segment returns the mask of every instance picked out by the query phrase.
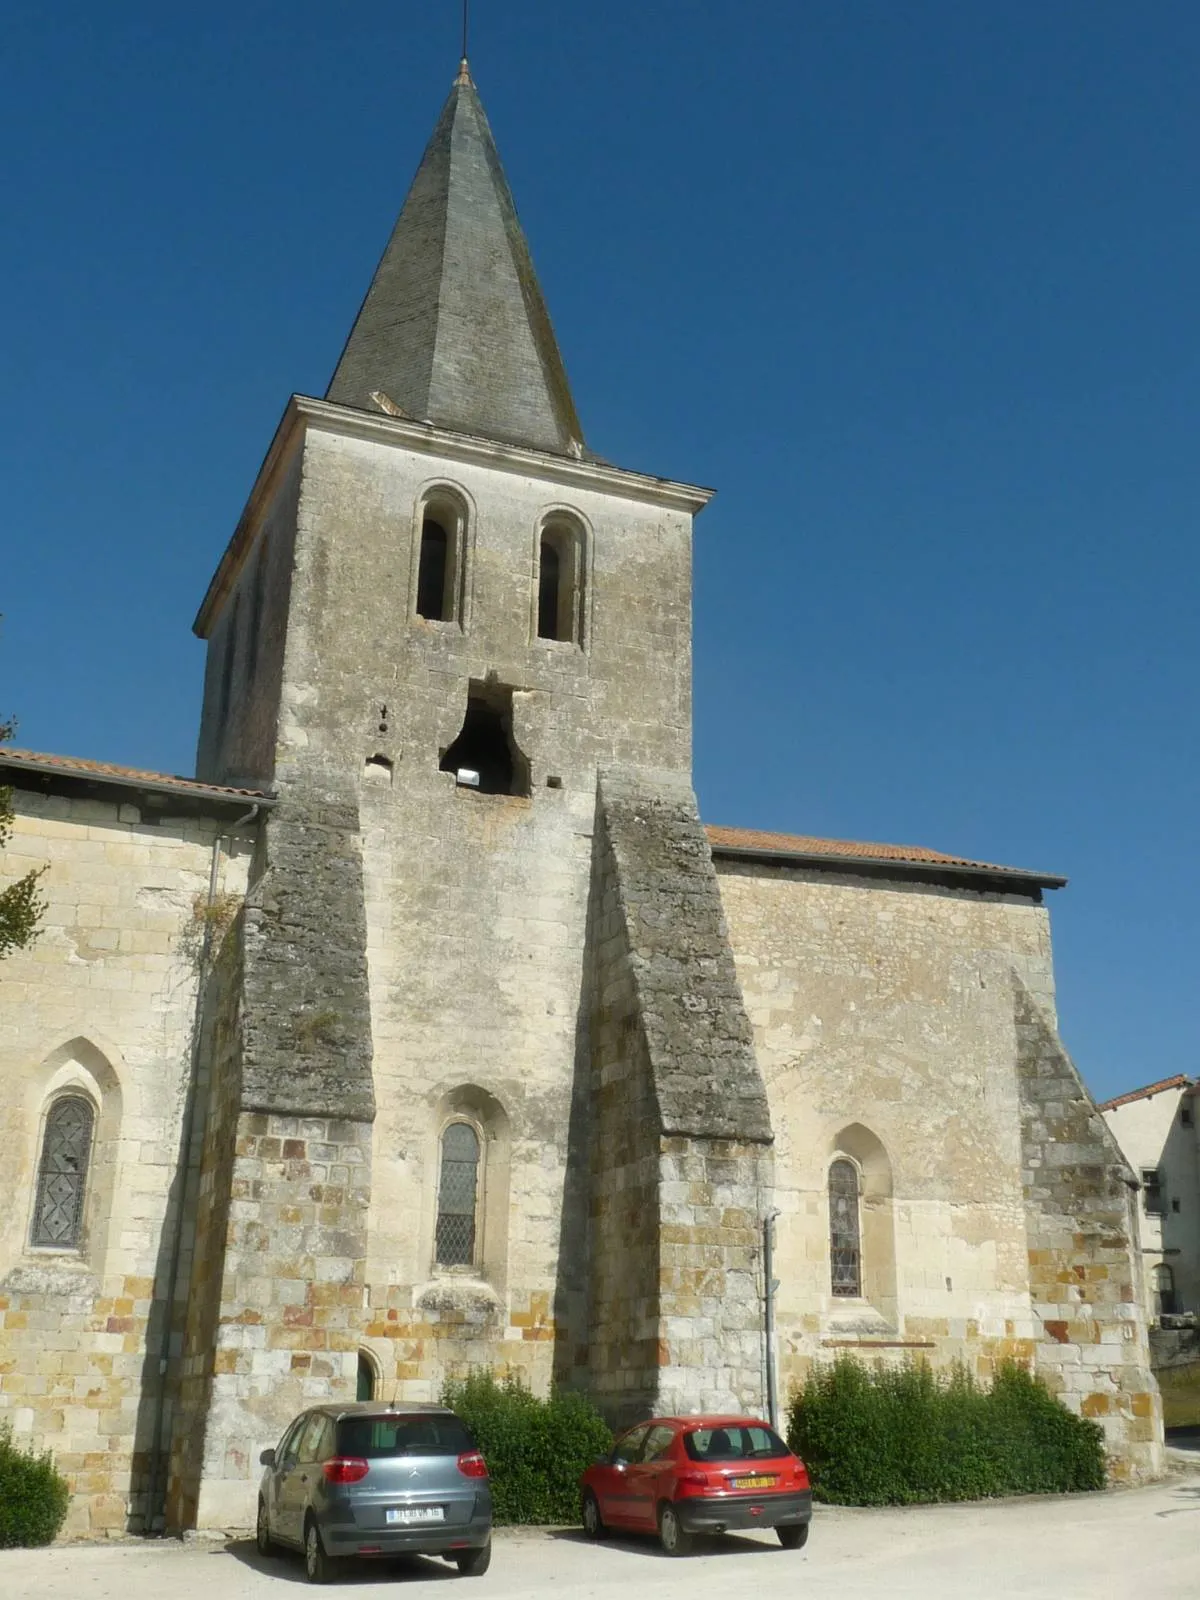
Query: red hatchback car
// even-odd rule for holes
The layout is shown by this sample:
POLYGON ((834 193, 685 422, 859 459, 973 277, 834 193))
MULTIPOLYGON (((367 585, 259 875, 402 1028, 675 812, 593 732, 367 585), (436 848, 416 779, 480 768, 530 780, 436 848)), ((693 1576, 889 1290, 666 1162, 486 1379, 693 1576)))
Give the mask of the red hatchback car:
POLYGON ((613 1529, 657 1532, 664 1550, 671 1555, 686 1555, 696 1534, 773 1527, 784 1549, 801 1548, 807 1540, 812 1512, 811 1486, 804 1464, 765 1422, 743 1416, 659 1417, 619 1435, 610 1455, 597 1461, 581 1478, 581 1516, 586 1535, 597 1540, 613 1529))

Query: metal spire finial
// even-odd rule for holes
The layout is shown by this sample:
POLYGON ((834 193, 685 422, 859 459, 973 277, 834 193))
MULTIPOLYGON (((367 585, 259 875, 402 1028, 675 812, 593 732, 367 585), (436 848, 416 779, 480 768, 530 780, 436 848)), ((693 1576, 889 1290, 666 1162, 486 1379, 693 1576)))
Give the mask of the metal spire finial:
POLYGON ((468 60, 469 14, 469 8, 470 0, 463 0, 462 11, 462 49, 459 70, 456 80, 456 86, 464 85, 471 83, 468 60))

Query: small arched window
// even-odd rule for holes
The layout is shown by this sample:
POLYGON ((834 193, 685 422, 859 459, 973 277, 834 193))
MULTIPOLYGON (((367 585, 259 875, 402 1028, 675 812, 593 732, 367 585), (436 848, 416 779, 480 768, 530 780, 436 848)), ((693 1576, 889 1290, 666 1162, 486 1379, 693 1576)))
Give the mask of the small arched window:
POLYGON ((67 1249, 77 1248, 81 1240, 87 1175, 91 1150, 94 1116, 92 1103, 82 1095, 68 1095, 55 1100, 46 1119, 38 1178, 32 1233, 33 1246, 67 1249))
POLYGON ((356 1391, 356 1399, 360 1402, 368 1402, 375 1398, 377 1375, 376 1367, 373 1358, 365 1351, 360 1349, 357 1356, 356 1391))
POLYGON ((479 1185, 480 1141, 475 1129, 468 1122, 456 1121, 446 1127, 441 1140, 441 1161, 436 1228, 436 1263, 441 1266, 472 1266, 476 1260, 476 1223, 479 1185))
POLYGON ((455 490, 447 486, 433 488, 420 502, 418 510, 419 537, 415 591, 412 600, 416 615, 428 621, 441 622, 462 622, 468 515, 465 499, 455 490))
POLYGON ((833 1296, 856 1298, 862 1295, 862 1267, 860 1233, 858 1172, 853 1162, 846 1159, 832 1161, 829 1171, 829 1196, 831 1284, 833 1296))
POLYGON ((538 638, 580 644, 582 640, 583 597, 583 533, 573 522, 563 519, 549 522, 541 529, 538 548, 537 632, 538 638))
POLYGON ((1156 1317, 1175 1314, 1177 1308, 1176 1301, 1174 1270, 1168 1263, 1158 1263, 1152 1270, 1152 1284, 1156 1317))
POLYGON ((428 516, 423 519, 422 527, 417 598, 418 615, 428 620, 447 620, 447 575, 449 548, 449 536, 441 523, 428 516))

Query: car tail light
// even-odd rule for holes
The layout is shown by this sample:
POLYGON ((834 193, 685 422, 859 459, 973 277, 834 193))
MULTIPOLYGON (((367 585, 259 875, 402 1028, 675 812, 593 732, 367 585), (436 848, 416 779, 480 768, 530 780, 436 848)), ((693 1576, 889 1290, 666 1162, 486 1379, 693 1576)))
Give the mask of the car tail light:
POLYGON ((334 1457, 323 1464, 323 1475, 328 1482, 336 1484, 346 1484, 361 1481, 369 1472, 369 1463, 366 1459, 347 1457, 334 1457))
POLYGON ((806 1487, 809 1487, 809 1480, 806 1468, 802 1462, 797 1461, 793 1466, 792 1471, 792 1477, 794 1481, 806 1487))
POLYGON ((686 1471, 678 1474, 676 1481, 678 1489, 684 1491, 702 1491, 710 1487, 710 1480, 704 1472, 686 1471))
POLYGON ((488 1470, 483 1456, 477 1451, 460 1453, 457 1463, 459 1471, 466 1477, 479 1479, 488 1477, 488 1470))

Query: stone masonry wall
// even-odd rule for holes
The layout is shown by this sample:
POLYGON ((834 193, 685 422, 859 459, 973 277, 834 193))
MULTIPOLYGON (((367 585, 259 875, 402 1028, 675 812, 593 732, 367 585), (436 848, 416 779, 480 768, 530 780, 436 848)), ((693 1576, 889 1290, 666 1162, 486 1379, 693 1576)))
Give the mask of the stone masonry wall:
MULTIPOLYGON (((181 1149, 201 948, 214 844, 229 825, 218 818, 148 808, 133 794, 123 801, 16 790, 16 830, 0 864, 0 882, 44 862, 48 908, 37 942, 0 963, 0 1415, 12 1422, 19 1443, 52 1449, 72 1488, 67 1536, 119 1533, 142 1524, 152 1427, 160 1383, 159 1356, 172 1242, 183 1180, 181 1149), (97 1109, 79 1248, 63 1251, 30 1245, 30 1230, 44 1119, 49 1101, 63 1092, 84 1094, 97 1109)), ((248 860, 225 844, 219 848, 216 913, 238 901, 248 860)))
MULTIPOLYGON (((536 457, 488 456, 437 435, 392 440, 358 412, 304 423, 295 540, 271 540, 292 554, 275 770, 281 803, 271 822, 262 913, 278 932, 274 952, 248 960, 245 1001, 247 1108, 268 1088, 271 1111, 303 1113, 317 1091, 323 1113, 348 1115, 348 1089, 364 1114, 368 1071, 377 1111, 367 1239, 369 1315, 361 1334, 383 1394, 435 1399, 446 1376, 477 1365, 520 1373, 537 1391, 578 1371, 586 1338, 586 1146, 581 1136, 586 1020, 580 1016, 597 770, 606 763, 687 769, 690 757, 690 513, 647 480, 596 478, 574 465, 543 475, 536 457), (438 763, 462 728, 470 691, 484 683, 511 697, 512 739, 528 766, 528 793, 491 795, 459 785, 438 763), (447 1121, 461 1115, 479 1131, 482 1147, 476 1260, 450 1267, 435 1260, 440 1141, 447 1121), (580 536, 580 638, 554 641, 537 636, 537 566, 540 530, 549 515, 569 515, 580 536), (461 580, 455 616, 439 622, 415 614, 422 506, 431 492, 461 509, 461 580), (311 867, 276 885, 284 852, 299 862, 305 841, 281 844, 298 805, 310 821, 317 796, 333 833, 332 845, 315 846, 311 867), (310 912, 336 949, 310 948, 308 930, 292 931, 310 912), (360 884, 365 913, 365 1014, 360 1008, 360 884), (299 1042, 284 1020, 289 1004, 308 1023, 299 1042)), ((210 728, 204 748, 220 753, 220 731, 210 728)), ((248 951, 256 935, 253 899, 247 917, 248 951)))
POLYGON ((1039 1327, 1037 1368, 1067 1406, 1100 1422, 1105 1432, 1111 1475, 1116 1481, 1137 1481, 1162 1474, 1164 1466, 1161 1400, 1153 1377, 1140 1288, 1133 1177, 1044 1010, 1019 980, 1014 987, 1031 1299, 1039 1327))
POLYGON ((1049 933, 1045 909, 1030 897, 848 873, 718 858, 719 882, 775 1128, 776 1271, 781 1395, 803 1379, 811 1364, 849 1348, 870 1361, 925 1357, 938 1366, 961 1360, 986 1379, 998 1357, 1031 1360, 1036 1329, 1030 1308, 1010 973, 1015 966, 1047 1006, 1054 1002, 1049 933), (863 1188, 863 1292, 859 1298, 832 1295, 828 1201, 828 1166, 838 1154, 856 1163, 863 1188))
POLYGON ((265 824, 242 922, 242 978, 223 998, 227 1014, 213 1032, 214 1068, 206 1249, 197 1256, 187 1374, 196 1409, 182 1419, 204 1439, 180 1447, 172 1507, 179 1524, 206 1527, 240 1526, 252 1518, 258 1451, 275 1441, 294 1411, 316 1398, 353 1398, 359 1332, 364 1321, 373 1094, 364 901, 356 795, 347 796, 316 773, 288 785, 286 798, 265 824))
POLYGON ((770 1119, 727 939, 716 878, 690 787, 669 775, 607 775, 601 779, 594 898, 593 1083, 591 1367, 593 1390, 618 1423, 650 1408, 684 1410, 762 1407, 762 1290, 758 1274, 761 1223, 771 1199, 770 1119))

